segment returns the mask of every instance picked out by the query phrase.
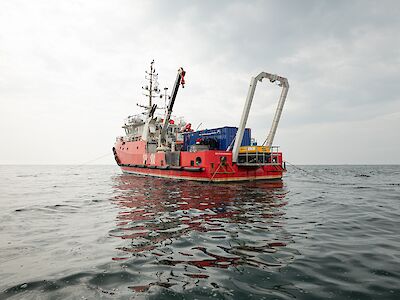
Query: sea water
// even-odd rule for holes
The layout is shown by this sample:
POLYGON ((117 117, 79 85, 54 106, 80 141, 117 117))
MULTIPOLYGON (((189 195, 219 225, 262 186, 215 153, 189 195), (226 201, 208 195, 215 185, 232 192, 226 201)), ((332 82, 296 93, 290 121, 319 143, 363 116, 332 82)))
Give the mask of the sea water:
POLYGON ((303 166, 289 169, 282 181, 221 184, 211 184, 123 175, 117 166, 0 166, 0 299, 312 299, 400 299, 400 166, 303 166))

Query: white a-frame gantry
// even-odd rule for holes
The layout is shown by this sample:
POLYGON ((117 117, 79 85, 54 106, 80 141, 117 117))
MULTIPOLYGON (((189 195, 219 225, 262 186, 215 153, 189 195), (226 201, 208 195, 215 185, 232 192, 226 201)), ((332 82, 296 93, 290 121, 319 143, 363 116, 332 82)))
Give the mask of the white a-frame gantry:
POLYGON ((239 126, 236 134, 235 141, 233 148, 232 157, 232 162, 237 163, 239 153, 239 149, 241 145, 245 128, 255 91, 256 87, 258 81, 261 81, 265 78, 269 79, 272 83, 278 80, 280 88, 282 86, 282 90, 270 131, 265 142, 265 145, 271 147, 274 139, 277 128, 283 108, 289 88, 289 84, 287 79, 283 77, 265 72, 262 72, 255 77, 252 76, 245 104, 239 126))

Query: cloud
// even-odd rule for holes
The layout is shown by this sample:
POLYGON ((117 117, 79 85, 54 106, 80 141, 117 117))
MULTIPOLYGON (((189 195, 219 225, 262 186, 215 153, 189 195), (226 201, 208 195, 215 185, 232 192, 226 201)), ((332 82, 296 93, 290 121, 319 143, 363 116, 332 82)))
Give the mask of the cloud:
MULTIPOLYGON (((395 38, 400 28, 400 5, 395 1, 374 2, 370 1, 250 1, 147 1, 127 1, 1 1, 0 9, 0 138, 14 146, 2 148, 0 163, 79 163, 101 155, 111 148, 115 136, 122 134, 120 127, 124 117, 137 112, 136 102, 144 102, 140 87, 144 84, 143 72, 154 57, 160 77, 160 87, 171 87, 178 67, 183 66, 187 71, 187 87, 179 92, 175 115, 185 115, 193 124, 208 127, 238 124, 251 77, 262 71, 277 73, 290 79, 290 91, 277 137, 288 153, 297 153, 300 162, 313 163, 312 156, 305 161, 303 153, 311 153, 289 141, 311 132, 318 138, 311 140, 314 149, 341 141, 343 136, 339 131, 346 130, 351 137, 344 142, 354 145, 364 144, 369 138, 361 135, 364 131, 356 130, 353 124, 361 124, 366 132, 377 132, 384 142, 399 150, 400 144, 394 138, 386 124, 398 124, 397 119, 389 122, 384 117, 400 110, 400 89, 397 82, 400 78, 400 40, 395 38), (28 143, 30 148, 29 155, 25 147, 28 143)), ((279 92, 279 88, 263 83, 258 86, 249 124, 260 141, 264 138, 271 122, 279 92)), ((333 150, 324 150, 322 154, 315 150, 319 162, 344 162, 342 155, 332 160, 333 150)), ((400 162, 398 151, 392 151, 382 162, 400 162)), ((373 163, 372 155, 365 155, 365 163, 373 163)), ((102 161, 113 163, 111 157, 102 161)))

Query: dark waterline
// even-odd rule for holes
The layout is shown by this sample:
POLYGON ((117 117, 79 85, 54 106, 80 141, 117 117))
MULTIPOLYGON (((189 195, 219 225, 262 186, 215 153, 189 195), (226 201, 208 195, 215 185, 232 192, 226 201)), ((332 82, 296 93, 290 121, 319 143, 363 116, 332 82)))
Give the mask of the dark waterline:
POLYGON ((304 171, 291 168, 282 182, 266 183, 208 184, 122 175, 115 166, 0 166, 0 299, 95 299, 99 298, 138 299, 321 299, 400 299, 400 166, 303 166, 304 171))

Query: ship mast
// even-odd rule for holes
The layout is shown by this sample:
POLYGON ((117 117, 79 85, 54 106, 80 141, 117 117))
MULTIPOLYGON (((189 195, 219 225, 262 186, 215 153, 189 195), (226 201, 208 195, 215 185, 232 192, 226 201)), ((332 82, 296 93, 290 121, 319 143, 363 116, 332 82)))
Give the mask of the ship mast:
POLYGON ((149 84, 141 88, 144 90, 143 95, 145 95, 148 99, 148 106, 139 104, 136 104, 140 107, 145 108, 149 113, 153 106, 153 98, 157 97, 161 97, 159 95, 161 91, 160 92, 158 81, 158 74, 155 69, 153 65, 154 65, 154 59, 153 59, 150 65, 150 69, 149 71, 145 71, 146 75, 145 74, 145 79, 149 81, 149 84))

